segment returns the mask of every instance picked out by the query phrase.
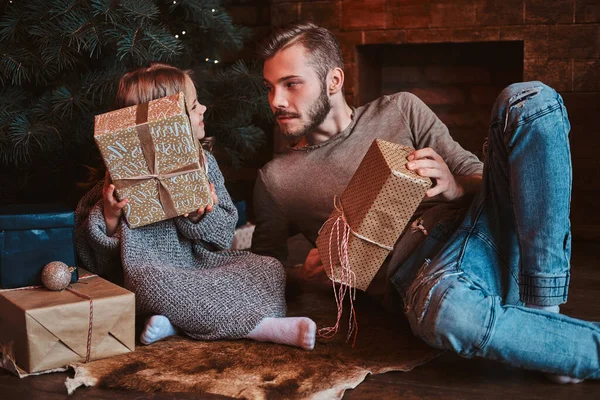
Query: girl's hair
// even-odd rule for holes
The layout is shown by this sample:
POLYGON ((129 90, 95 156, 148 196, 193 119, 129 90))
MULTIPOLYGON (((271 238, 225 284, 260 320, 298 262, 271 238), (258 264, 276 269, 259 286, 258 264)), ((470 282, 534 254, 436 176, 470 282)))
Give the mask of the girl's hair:
POLYGON ((185 71, 170 65, 159 63, 152 63, 147 67, 141 67, 127 73, 120 79, 114 103, 115 110, 121 108, 151 101, 160 98, 178 93, 185 90, 186 78, 190 78, 191 71, 185 71))

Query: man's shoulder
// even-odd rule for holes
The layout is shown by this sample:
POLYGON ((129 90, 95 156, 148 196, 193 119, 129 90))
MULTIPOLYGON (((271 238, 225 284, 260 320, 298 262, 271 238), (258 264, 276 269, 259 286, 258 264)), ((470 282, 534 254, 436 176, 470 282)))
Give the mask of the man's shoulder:
POLYGON ((280 154, 276 154, 274 158, 265 164, 259 171, 259 177, 263 182, 268 183, 274 183, 278 181, 286 174, 287 166, 293 163, 294 153, 288 151, 280 154))
POLYGON ((418 106, 423 103, 414 93, 403 91, 385 95, 383 95, 362 106, 357 109, 362 113, 367 113, 371 111, 380 112, 388 107, 392 107, 395 109, 404 109, 418 106))
POLYGON ((402 92, 398 92, 391 94, 382 96, 387 102, 394 103, 400 106, 407 104, 413 104, 422 102, 418 96, 410 92, 404 91, 400 91, 402 92))

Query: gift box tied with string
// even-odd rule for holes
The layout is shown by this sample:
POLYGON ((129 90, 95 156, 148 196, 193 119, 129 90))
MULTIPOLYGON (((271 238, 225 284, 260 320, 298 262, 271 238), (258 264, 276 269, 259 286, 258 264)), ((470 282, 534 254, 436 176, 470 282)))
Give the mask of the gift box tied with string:
POLYGON ((366 290, 407 225, 431 184, 431 180, 406 169, 407 157, 414 149, 409 147, 377 139, 372 144, 342 195, 335 198, 335 207, 330 217, 321 228, 317 241, 318 250, 327 275, 334 281, 361 290, 366 290))
POLYGON ((22 375, 59 368, 75 362, 85 362, 131 352, 135 350, 135 298, 134 293, 83 270, 79 281, 70 285, 66 290, 54 291, 41 287, 0 290, 0 350, 3 354, 2 366, 22 375))
POLYGON ((179 94, 124 108, 96 116, 94 138, 104 160, 110 177, 116 188, 116 195, 119 200, 125 198, 129 200, 124 213, 128 225, 133 228, 185 214, 213 204, 210 191, 203 151, 193 133, 187 113, 183 92, 179 94))

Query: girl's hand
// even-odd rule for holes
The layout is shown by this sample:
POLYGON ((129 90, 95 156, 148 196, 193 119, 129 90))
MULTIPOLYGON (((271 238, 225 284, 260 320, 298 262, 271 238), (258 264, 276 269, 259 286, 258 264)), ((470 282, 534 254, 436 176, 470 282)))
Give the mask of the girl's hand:
POLYGON ((114 196, 115 187, 111 182, 108 171, 105 176, 103 190, 102 189, 103 209, 107 236, 113 236, 118 226, 122 212, 122 210, 128 203, 128 199, 124 199, 120 201, 114 196))
POLYGON ((214 206, 218 205, 218 198, 213 183, 210 183, 210 188, 211 194, 213 201, 213 205, 209 205, 205 208, 200 208, 193 212, 184 214, 183 216, 189 219, 192 223, 197 223, 201 220, 205 213, 211 212, 214 206))

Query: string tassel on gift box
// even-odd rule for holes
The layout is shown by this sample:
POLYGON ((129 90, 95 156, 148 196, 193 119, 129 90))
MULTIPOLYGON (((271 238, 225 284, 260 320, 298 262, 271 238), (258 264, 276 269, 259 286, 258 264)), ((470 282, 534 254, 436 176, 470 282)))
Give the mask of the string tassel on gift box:
POLYGON ((337 243, 339 266, 338 274, 340 285, 336 287, 336 282, 332 279, 332 283, 337 309, 337 318, 334 326, 319 329, 318 333, 320 337, 331 338, 338 332, 343 312, 343 301, 349 291, 350 313, 348 327, 347 342, 354 332, 353 347, 355 345, 358 332, 358 326, 354 304, 356 292, 355 286, 356 276, 351 268, 348 255, 348 243, 350 234, 356 234, 352 230, 345 217, 340 199, 336 196, 334 200, 334 206, 338 213, 329 218, 324 224, 319 233, 328 223, 333 225, 330 230, 328 252, 329 250, 329 260, 330 276, 334 276, 334 258, 332 252, 333 244, 337 243))

